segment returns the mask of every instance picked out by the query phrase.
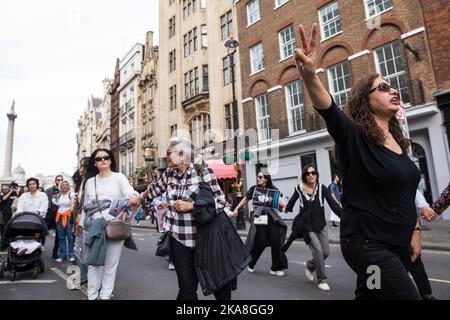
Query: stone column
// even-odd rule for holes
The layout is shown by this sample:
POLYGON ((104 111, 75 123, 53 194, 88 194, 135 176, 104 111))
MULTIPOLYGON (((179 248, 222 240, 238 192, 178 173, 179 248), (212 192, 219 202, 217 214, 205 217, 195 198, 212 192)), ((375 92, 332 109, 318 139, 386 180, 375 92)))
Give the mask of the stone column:
POLYGON ((17 118, 17 114, 15 113, 14 108, 15 102, 13 101, 10 112, 7 114, 8 120, 8 125, 7 138, 5 150, 5 159, 3 176, 1 180, 6 181, 10 180, 13 181, 14 179, 12 175, 12 159, 13 151, 14 133, 14 129, 15 119, 17 118))

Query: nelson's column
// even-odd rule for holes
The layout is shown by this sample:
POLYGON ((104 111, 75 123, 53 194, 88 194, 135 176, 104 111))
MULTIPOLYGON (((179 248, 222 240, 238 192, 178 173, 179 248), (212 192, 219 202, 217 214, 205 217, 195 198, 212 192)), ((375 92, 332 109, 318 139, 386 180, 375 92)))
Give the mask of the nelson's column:
POLYGON ((15 113, 14 108, 15 103, 13 100, 10 112, 7 114, 8 120, 8 127, 6 143, 5 150, 5 155, 4 170, 3 175, 0 179, 0 184, 8 184, 15 180, 12 174, 12 161, 13 151, 14 133, 14 129, 15 119, 17 118, 17 114, 15 113))

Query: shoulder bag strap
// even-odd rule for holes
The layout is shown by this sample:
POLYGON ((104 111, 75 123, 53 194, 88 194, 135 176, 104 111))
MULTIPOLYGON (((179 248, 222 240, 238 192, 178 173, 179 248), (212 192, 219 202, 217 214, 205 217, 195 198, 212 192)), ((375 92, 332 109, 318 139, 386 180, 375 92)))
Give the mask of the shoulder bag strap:
POLYGON ((99 201, 97 191, 96 176, 94 178, 95 193, 97 205, 100 213, 102 214, 102 212, 99 201))

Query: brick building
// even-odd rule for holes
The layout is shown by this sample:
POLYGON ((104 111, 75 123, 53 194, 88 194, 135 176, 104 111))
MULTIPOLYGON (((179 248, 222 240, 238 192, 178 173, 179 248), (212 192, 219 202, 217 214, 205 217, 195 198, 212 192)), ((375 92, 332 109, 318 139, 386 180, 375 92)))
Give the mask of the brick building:
POLYGON ((433 65, 421 1, 382 0, 376 2, 372 0, 319 0, 311 1, 289 0, 239 0, 235 2, 240 43, 240 62, 245 129, 257 128, 258 141, 249 149, 258 156, 254 162, 246 166, 248 186, 256 183, 256 172, 261 165, 274 169, 274 182, 286 196, 290 196, 299 180, 301 168, 308 163, 316 164, 321 174, 321 182, 327 184, 331 182, 331 175, 338 170, 331 153, 333 142, 325 129, 323 122, 316 113, 297 73, 292 56, 298 41, 298 24, 304 24, 309 35, 311 25, 315 22, 320 26, 320 52, 318 58, 317 74, 333 96, 338 105, 344 108, 346 98, 353 84, 365 75, 376 71, 398 89, 405 104, 414 159, 422 173, 421 187, 429 200, 435 199, 450 179, 449 164, 449 155, 441 126, 442 118, 433 95, 438 86, 433 65), (278 152, 279 157, 265 156, 263 151, 270 149, 278 152), (278 136, 272 129, 278 129, 278 136))

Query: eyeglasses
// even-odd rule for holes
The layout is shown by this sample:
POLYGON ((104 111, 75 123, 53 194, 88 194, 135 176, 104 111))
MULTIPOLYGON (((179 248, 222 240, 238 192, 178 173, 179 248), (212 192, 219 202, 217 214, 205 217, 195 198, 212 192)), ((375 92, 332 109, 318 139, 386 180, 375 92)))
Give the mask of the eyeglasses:
POLYGON ((263 176, 259 176, 258 174, 257 178, 260 179, 266 178, 263 176))
POLYGON ((110 156, 105 156, 101 157, 97 157, 95 158, 95 162, 99 162, 105 160, 103 161, 107 161, 110 160, 110 156))
POLYGON ((315 171, 309 171, 305 173, 305 176, 311 176, 309 175, 316 176, 317 174, 317 172, 315 171))
POLYGON ((390 93, 391 89, 395 90, 396 91, 396 95, 399 96, 398 91, 398 90, 389 84, 385 82, 380 82, 376 87, 369 90, 369 94, 378 89, 380 91, 390 93))

